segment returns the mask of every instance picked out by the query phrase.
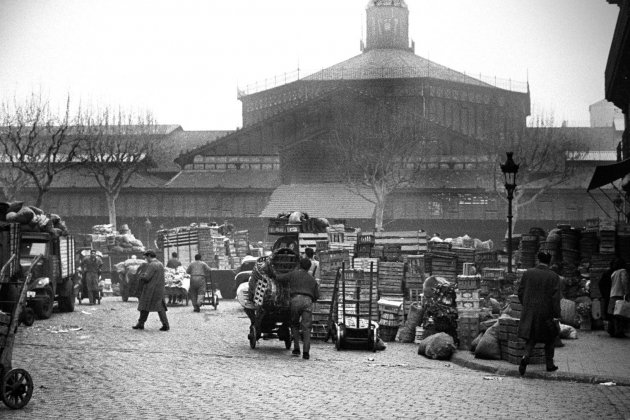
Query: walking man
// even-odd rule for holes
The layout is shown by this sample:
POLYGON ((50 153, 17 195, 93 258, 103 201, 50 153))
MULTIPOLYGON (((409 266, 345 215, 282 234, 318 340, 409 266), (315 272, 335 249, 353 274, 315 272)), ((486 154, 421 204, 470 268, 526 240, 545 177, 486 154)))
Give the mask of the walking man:
POLYGON ((519 300, 523 306, 522 313, 518 327, 518 336, 526 341, 525 348, 525 353, 519 365, 519 374, 524 375, 533 349, 536 343, 543 342, 545 346, 546 371, 552 372, 558 369, 554 362, 555 341, 559 332, 556 327, 556 320, 560 318, 561 311, 560 306, 559 276, 548 267, 552 256, 545 252, 539 252, 537 256, 539 263, 536 267, 528 269, 523 275, 518 291, 519 300))
POLYGON ((319 297, 319 288, 315 278, 308 273, 311 263, 308 258, 300 258, 300 269, 292 271, 288 273, 276 276, 279 281, 288 280, 290 297, 291 329, 294 346, 292 356, 299 357, 300 353, 300 347, 299 343, 301 326, 303 341, 303 359, 309 360, 310 356, 310 339, 312 324, 312 310, 313 302, 317 301, 319 297))
POLYGON ((192 262, 187 269, 187 273, 191 276, 189 293, 192 303, 194 312, 200 312, 200 307, 206 292, 206 280, 210 280, 211 271, 210 267, 202 260, 202 256, 199 254, 195 254, 195 261, 192 262))
POLYGON ((167 308, 164 299, 165 280, 164 279, 164 267, 161 262, 157 260, 155 252, 151 250, 147 250, 144 255, 148 263, 140 270, 139 281, 142 285, 142 289, 138 303, 138 308, 140 315, 137 324, 131 328, 136 329, 143 330, 149 314, 149 312, 157 312, 162 325, 159 331, 167 331, 170 329, 168 319, 166 314, 167 308))

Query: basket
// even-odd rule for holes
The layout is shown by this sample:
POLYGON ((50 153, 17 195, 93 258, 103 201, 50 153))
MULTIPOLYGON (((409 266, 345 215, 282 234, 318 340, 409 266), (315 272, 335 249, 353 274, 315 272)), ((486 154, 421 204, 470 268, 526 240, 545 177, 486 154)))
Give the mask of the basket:
POLYGON ((395 340, 398 330, 399 326, 390 326, 380 325, 378 330, 379 332, 379 337, 385 342, 390 342, 395 340))

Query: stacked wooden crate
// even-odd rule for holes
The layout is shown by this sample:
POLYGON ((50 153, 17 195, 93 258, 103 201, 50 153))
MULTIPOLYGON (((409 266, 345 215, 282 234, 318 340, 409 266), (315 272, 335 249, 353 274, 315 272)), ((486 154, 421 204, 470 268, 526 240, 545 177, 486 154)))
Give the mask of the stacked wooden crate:
POLYGON ((249 245, 249 232, 246 230, 240 230, 242 231, 237 231, 232 234, 232 236, 235 252, 235 256, 236 256, 242 259, 244 257, 250 252, 249 245))
POLYGON ((502 281, 505 277, 505 270, 502 268, 491 268, 487 267, 482 269, 482 277, 480 287, 482 294, 489 294, 492 292, 496 292, 500 290, 502 281))
MULTIPOLYGON (((501 358, 513 364, 519 364, 524 354, 525 342, 523 339, 519 338, 517 334, 519 319, 508 317, 503 317, 498 319, 499 325, 499 342, 501 350, 501 358)), ((530 364, 545 364, 544 343, 538 343, 535 346, 529 361, 530 364)))
MULTIPOLYGON (((360 270, 346 269, 343 273, 343 280, 340 285, 338 292, 338 316, 341 321, 344 311, 346 318, 362 319, 367 320, 371 313, 371 321, 378 321, 379 316, 378 311, 378 303, 377 276, 371 276, 360 270)), ((346 322, 351 322, 347 319, 346 322)))
POLYGON ((456 263, 456 274, 462 274, 463 270, 464 264, 470 264, 474 263, 475 257, 475 251, 473 248, 459 247, 452 247, 450 251, 455 253, 457 258, 456 263))
POLYGON ((404 305, 404 315, 409 314, 410 306, 413 302, 419 302, 422 292, 427 270, 425 266, 426 261, 424 255, 405 255, 403 259, 405 263, 404 290, 405 294, 404 305))
POLYGON ((404 296, 403 281, 404 283, 404 263, 400 262, 380 262, 378 267, 378 287, 379 297, 387 299, 394 298, 402 300, 404 296))
POLYGON ((349 252, 353 252, 357 234, 354 234, 354 230, 350 229, 347 230, 343 224, 338 224, 327 227, 327 233, 329 244, 329 249, 334 250, 346 250, 349 252), (355 238, 354 242, 351 238, 355 238))
MULTIPOLYGON (((306 248, 311 248, 314 252, 318 246, 318 242, 323 241, 328 241, 328 233, 316 233, 302 232, 298 234, 299 249, 300 255, 304 254, 306 248)), ((320 243, 320 249, 324 246, 320 243)))
POLYGON ((368 272, 372 269, 373 272, 378 273, 379 258, 353 258, 352 268, 368 272))
POLYGON ((386 249, 392 249, 392 246, 400 246, 400 252, 404 254, 419 254, 427 251, 427 235, 425 231, 420 230, 416 231, 405 231, 375 232, 375 245, 382 246, 386 249))
POLYGON ((433 250, 431 253, 431 276, 438 276, 446 278, 450 282, 455 282, 457 271, 457 254, 450 251, 433 250))
MULTIPOLYGON (((335 251, 322 251, 317 253, 320 265, 320 275, 319 273, 320 282, 319 286, 320 296, 319 300, 313 304, 313 317, 312 338, 317 339, 325 339, 328 331, 328 323, 330 316, 336 316, 335 309, 336 304, 333 296, 334 288, 338 270, 344 264, 349 266, 349 255, 347 251, 339 250, 335 251)), ((331 319, 336 321, 336 318, 331 319)))
POLYGON ((479 294, 481 275, 470 275, 462 274, 457 276, 456 302, 458 311, 457 328, 457 335, 459 339, 459 347, 462 349, 470 349, 471 343, 479 333, 480 298, 479 294))
POLYGON ((358 233, 357 237, 357 241, 354 248, 354 253, 355 257, 362 258, 370 258, 372 255, 372 250, 375 244, 375 238, 373 234, 358 233))

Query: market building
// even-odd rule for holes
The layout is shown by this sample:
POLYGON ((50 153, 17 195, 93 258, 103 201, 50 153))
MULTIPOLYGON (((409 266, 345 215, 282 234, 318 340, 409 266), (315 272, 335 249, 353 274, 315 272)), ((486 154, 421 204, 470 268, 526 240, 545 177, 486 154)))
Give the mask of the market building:
MULTIPOLYGON (((374 104, 386 101, 405 118, 425 121, 439 146, 435 159, 427 164, 422 181, 394 193, 385 210, 385 228, 391 230, 422 229, 441 232, 446 236, 466 234, 486 240, 504 238, 506 207, 487 180, 488 164, 478 151, 491 143, 499 150, 510 151, 510 140, 524 129, 530 112, 530 92, 528 83, 469 75, 446 67, 415 54, 414 43, 409 40, 409 9, 403 0, 386 1, 371 0, 366 7, 366 33, 360 54, 323 70, 263 89, 255 85, 239 89, 238 98, 242 102, 243 128, 230 132, 210 131, 188 132, 177 126, 166 126, 157 140, 159 153, 154 158, 158 166, 146 174, 138 174, 121 193, 117 202, 118 219, 150 241, 156 229, 204 221, 229 221, 241 229, 248 229, 254 238, 266 240, 266 219, 284 211, 300 210, 314 216, 345 220, 350 225, 370 231, 373 227, 374 204, 348 191, 332 169, 337 163, 324 141, 334 127, 332 118, 336 113, 347 112, 367 116, 374 114, 374 104)), ((590 154, 570 164, 585 166, 584 176, 542 194, 534 205, 521 209, 519 222, 524 229, 534 226, 549 228, 559 222, 580 225, 584 219, 600 216, 602 209, 594 200, 585 199, 585 192, 593 166, 611 161, 611 155, 620 139, 620 132, 611 126, 598 128, 557 128, 571 131, 589 143, 590 154)), ((107 207, 103 193, 96 186, 94 181, 73 173, 67 173, 54 179, 53 191, 43 198, 45 208, 65 215, 73 230, 85 231, 95 224, 107 223, 107 207)))

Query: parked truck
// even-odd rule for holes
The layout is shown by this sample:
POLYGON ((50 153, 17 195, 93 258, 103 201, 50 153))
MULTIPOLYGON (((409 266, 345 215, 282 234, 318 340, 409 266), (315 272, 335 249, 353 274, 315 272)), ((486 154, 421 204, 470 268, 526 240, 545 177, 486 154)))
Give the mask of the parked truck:
POLYGON ((36 256, 43 255, 36 266, 32 267, 34 280, 29 287, 27 293, 27 306, 32 308, 38 318, 46 319, 52 316, 54 301, 58 302, 60 312, 73 312, 75 301, 75 282, 76 278, 75 247, 73 236, 57 236, 46 232, 22 232, 20 240, 20 264, 23 273, 27 271, 36 256))
MULTIPOLYGON (((0 232, 0 264, 4 265, 13 255, 18 263, 10 272, 13 277, 23 281, 30 269, 33 273, 32 280, 27 289, 27 305, 39 319, 47 319, 52 315, 54 302, 58 302, 59 310, 63 312, 74 312, 76 274, 74 240, 72 236, 60 236, 47 232, 35 232, 23 231, 19 223, 3 223, 0 232), (38 255, 41 257, 34 267, 30 267, 38 255)), ((5 289, 4 293, 13 293, 5 289)))

